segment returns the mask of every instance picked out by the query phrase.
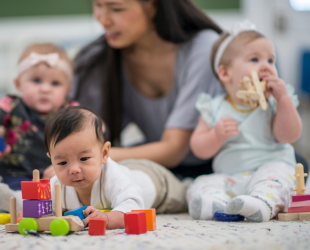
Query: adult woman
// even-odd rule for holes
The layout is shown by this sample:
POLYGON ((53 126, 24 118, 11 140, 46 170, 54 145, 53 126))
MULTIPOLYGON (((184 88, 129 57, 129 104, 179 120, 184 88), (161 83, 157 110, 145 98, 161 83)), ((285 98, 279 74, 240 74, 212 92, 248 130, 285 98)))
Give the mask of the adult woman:
POLYGON ((117 146, 121 130, 129 122, 134 122, 140 127, 146 138, 146 144, 129 148, 112 148, 111 157, 117 161, 131 158, 140 159, 145 158, 156 162, 168 168, 173 168, 179 165, 188 166, 201 165, 203 162, 194 157, 189 151, 189 138, 198 120, 198 114, 195 109, 194 104, 199 93, 204 91, 213 95, 219 92, 217 81, 212 72, 210 64, 210 55, 213 42, 217 39, 221 29, 189 0, 93 0, 94 16, 104 26, 106 34, 82 50, 76 60, 76 80, 77 86, 74 93, 75 97, 81 104, 89 107, 101 116, 110 129, 112 145, 117 146))

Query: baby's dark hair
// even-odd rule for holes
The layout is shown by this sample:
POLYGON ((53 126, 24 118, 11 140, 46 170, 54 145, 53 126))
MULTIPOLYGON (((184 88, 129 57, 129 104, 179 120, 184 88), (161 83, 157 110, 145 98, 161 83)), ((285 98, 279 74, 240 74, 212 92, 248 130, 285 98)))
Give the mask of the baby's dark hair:
POLYGON ((44 145, 47 152, 50 152, 50 147, 52 142, 54 147, 61 141, 70 135, 74 133, 82 131, 86 126, 87 124, 91 124, 94 128, 98 142, 104 143, 104 136, 102 130, 102 120, 94 113, 89 109, 85 107, 77 106, 71 106, 62 109, 56 113, 47 121, 44 132, 44 145))

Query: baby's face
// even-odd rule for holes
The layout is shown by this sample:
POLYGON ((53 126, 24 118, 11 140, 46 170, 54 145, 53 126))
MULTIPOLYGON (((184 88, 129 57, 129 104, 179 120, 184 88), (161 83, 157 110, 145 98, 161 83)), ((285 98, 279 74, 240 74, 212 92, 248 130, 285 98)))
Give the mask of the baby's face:
POLYGON ((40 113, 45 113, 56 112, 64 104, 65 98, 70 89, 70 84, 64 73, 59 69, 54 67, 50 67, 43 63, 34 66, 25 72, 18 78, 15 80, 15 84, 18 90, 21 92, 24 103, 30 108, 40 113))
POLYGON ((54 147, 52 141, 50 148, 50 157, 58 179, 66 186, 73 186, 78 191, 83 191, 87 190, 90 191, 94 182, 100 177, 102 167, 102 163, 104 163, 103 154, 104 145, 97 140, 94 127, 92 126, 88 126, 84 130, 70 135, 58 143, 54 147))
POLYGON ((275 52, 273 44, 266 38, 259 38, 255 40, 245 44, 241 42, 236 51, 237 56, 234 57, 230 66, 228 66, 228 73, 230 77, 230 80, 233 85, 232 88, 234 93, 238 90, 240 86, 240 82, 243 78, 245 76, 251 77, 251 71, 257 71, 260 80, 264 80, 267 76, 277 76, 277 70, 275 66, 275 52))

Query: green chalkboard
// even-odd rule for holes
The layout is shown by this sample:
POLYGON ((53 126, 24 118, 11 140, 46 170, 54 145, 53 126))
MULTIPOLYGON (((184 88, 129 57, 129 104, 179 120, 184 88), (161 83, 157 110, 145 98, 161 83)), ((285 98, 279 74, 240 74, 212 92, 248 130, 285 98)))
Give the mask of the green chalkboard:
POLYGON ((240 2, 242 0, 193 0, 197 5, 203 9, 207 10, 210 9, 216 9, 220 10, 227 9, 239 9, 241 5, 240 2))
MULTIPOLYGON (((65 15, 87 14, 91 14, 92 12, 91 0, 0 0, 0 17, 12 17, 35 16, 65 15)), ((240 0, 193 0, 197 5, 203 9, 240 9, 240 0)))

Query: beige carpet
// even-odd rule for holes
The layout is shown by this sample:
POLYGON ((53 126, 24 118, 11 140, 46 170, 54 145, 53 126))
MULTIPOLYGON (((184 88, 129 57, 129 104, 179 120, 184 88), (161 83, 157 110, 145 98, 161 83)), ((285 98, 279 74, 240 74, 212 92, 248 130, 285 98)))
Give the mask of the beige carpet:
POLYGON ((129 249, 184 249, 188 250, 195 249, 236 249, 240 250, 247 249, 251 250, 256 249, 271 249, 275 250, 280 249, 288 249, 292 250, 299 249, 310 249, 310 221, 292 222, 280 222, 275 220, 267 223, 251 223, 247 222, 229 223, 210 221, 195 221, 190 218, 188 214, 182 214, 178 215, 157 215, 157 230, 141 235, 126 235, 123 230, 108 230, 105 236, 89 236, 87 231, 79 232, 63 237, 54 237, 47 233, 40 234, 40 237, 32 236, 23 236, 17 233, 5 233, 4 226, 0 225, 0 250, 15 250, 19 249, 32 250, 48 250, 52 249, 59 250, 84 250, 93 249, 91 250, 118 249, 122 250, 129 249))

